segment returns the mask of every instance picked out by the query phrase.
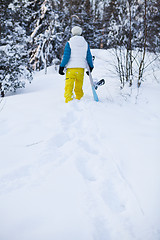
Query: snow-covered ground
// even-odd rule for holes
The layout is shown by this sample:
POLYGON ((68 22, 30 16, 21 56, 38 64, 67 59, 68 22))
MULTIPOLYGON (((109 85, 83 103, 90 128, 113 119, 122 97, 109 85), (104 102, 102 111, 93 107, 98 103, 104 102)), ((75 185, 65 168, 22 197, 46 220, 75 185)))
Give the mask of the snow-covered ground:
POLYGON ((119 92, 119 79, 112 74, 113 67, 108 64, 112 62, 111 56, 107 50, 92 50, 96 57, 93 75, 95 79, 105 78, 106 84, 97 90, 100 102, 94 102, 87 74, 85 78, 84 87, 85 96, 80 101, 75 100, 67 104, 64 103, 64 76, 60 76, 53 67, 49 67, 47 76, 42 71, 35 74, 33 82, 24 89, 17 91, 17 94, 11 94, 0 100, 0 240, 160 240, 160 105, 160 86, 150 74, 146 82, 142 85, 137 97, 137 91, 133 89, 131 98, 125 91, 119 92))

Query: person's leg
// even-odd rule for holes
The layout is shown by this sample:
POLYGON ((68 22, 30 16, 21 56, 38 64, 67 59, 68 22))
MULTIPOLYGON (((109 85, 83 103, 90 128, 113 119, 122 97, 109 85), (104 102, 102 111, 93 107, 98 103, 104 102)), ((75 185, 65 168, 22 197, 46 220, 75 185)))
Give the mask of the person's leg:
POLYGON ((79 100, 83 97, 84 93, 83 92, 82 86, 83 87, 84 70, 84 69, 85 68, 79 68, 75 69, 75 77, 76 75, 75 86, 74 91, 76 96, 75 98, 79 100))
POLYGON ((73 100, 73 92, 75 77, 74 73, 74 69, 68 68, 66 72, 65 88, 65 94, 64 92, 65 101, 66 103, 72 100, 73 100))

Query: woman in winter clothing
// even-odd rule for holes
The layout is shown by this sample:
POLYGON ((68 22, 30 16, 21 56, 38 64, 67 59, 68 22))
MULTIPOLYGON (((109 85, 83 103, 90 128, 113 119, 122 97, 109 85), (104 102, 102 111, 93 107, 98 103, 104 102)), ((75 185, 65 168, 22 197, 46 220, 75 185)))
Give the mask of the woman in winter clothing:
POLYGON ((78 26, 74 26, 71 31, 73 36, 70 39, 66 44, 62 61, 59 68, 59 74, 64 75, 65 73, 63 72, 65 67, 67 68, 66 73, 65 87, 65 91, 64 95, 66 103, 72 100, 73 100, 73 88, 74 90, 76 99, 80 100, 84 94, 82 89, 83 85, 84 71, 88 64, 91 72, 94 68, 93 64, 92 57, 89 45, 81 34, 82 34, 82 30, 83 29, 78 26))

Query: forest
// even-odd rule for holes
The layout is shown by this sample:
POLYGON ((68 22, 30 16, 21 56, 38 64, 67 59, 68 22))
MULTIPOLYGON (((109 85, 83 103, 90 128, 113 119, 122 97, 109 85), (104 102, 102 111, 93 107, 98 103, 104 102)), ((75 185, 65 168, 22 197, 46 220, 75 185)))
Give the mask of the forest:
POLYGON ((0 0, 1 11, 0 12, 0 94, 3 98, 7 91, 14 91, 25 86, 24 78, 32 82, 32 73, 35 71, 45 69, 49 66, 59 64, 63 54, 64 46, 71 36, 71 28, 75 25, 80 25, 83 29, 83 35, 90 45, 91 49, 115 49, 117 60, 117 69, 122 87, 127 81, 132 85, 134 75, 133 66, 136 58, 139 53, 141 54, 138 67, 137 84, 139 88, 141 84, 144 66, 144 60, 147 52, 154 53, 157 59, 160 49, 160 2, 157 0, 89 0, 0 0), (126 51, 125 56, 122 57, 121 52, 122 49, 126 51))

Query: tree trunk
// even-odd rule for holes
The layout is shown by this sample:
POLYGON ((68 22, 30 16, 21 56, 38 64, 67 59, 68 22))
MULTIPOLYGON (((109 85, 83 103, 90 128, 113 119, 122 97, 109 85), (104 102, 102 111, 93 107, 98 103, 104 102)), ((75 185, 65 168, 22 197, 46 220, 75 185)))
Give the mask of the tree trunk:
POLYGON ((4 91, 2 89, 2 83, 0 83, 0 89, 1 97, 4 97, 4 91))

